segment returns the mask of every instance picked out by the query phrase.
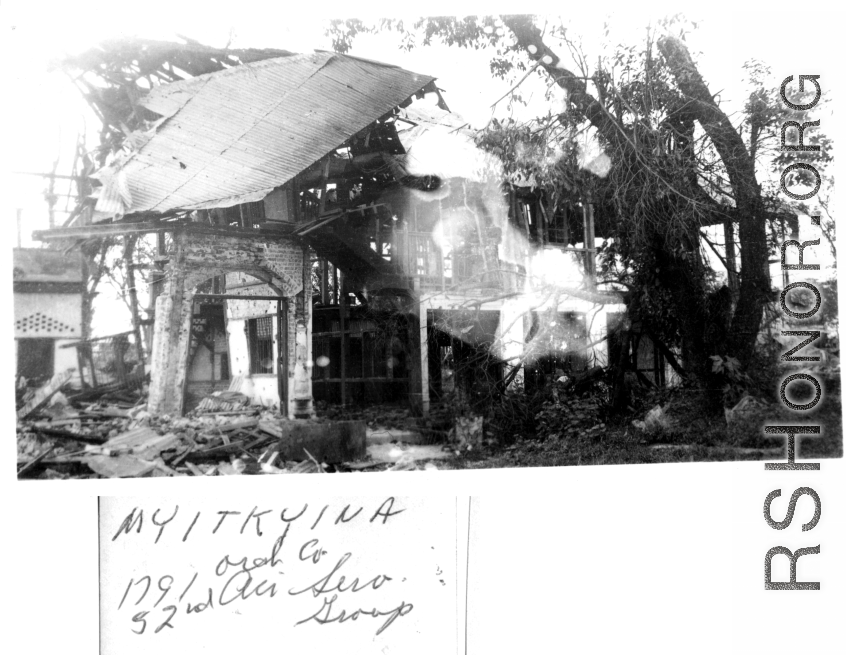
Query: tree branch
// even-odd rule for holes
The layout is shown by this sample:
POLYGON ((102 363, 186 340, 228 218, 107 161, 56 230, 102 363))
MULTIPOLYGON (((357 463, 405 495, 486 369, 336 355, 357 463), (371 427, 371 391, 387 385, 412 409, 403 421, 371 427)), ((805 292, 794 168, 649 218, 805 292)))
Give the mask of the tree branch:
POLYGON ((741 136, 715 101, 684 44, 676 38, 663 37, 658 40, 658 45, 682 93, 691 100, 690 109, 713 143, 726 169, 734 193, 739 224, 739 240, 741 244, 741 280, 739 300, 732 323, 730 345, 742 361, 746 361, 752 353, 755 345, 755 336, 760 328, 762 313, 770 287, 769 275, 766 269, 768 253, 765 225, 765 210, 755 172, 755 163, 747 149, 741 136))

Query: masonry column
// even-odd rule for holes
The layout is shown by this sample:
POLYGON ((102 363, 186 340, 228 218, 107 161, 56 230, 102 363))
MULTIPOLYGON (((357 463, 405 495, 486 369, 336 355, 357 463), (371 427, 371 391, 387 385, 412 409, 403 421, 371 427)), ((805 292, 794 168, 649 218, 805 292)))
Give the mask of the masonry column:
MULTIPOLYGON (((154 330, 151 358, 151 380, 148 397, 148 410, 153 414, 163 414, 180 415, 182 411, 185 373, 187 362, 187 339, 183 337, 185 317, 186 288, 186 268, 182 235, 174 234, 174 253, 170 260, 164 292, 156 298, 154 330)), ((190 330, 190 310, 188 325, 190 330)))
POLYGON ((427 311, 425 303, 421 301, 420 284, 419 278, 414 278, 414 291, 408 314, 408 336, 410 357, 409 386, 409 397, 411 408, 414 414, 422 416, 428 416, 430 403, 429 392, 429 385, 427 311))

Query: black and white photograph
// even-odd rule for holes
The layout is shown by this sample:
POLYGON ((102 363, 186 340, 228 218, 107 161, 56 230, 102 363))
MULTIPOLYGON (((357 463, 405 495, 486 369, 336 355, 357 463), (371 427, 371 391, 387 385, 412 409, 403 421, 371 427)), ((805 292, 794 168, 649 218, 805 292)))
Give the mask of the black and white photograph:
POLYGON ((19 478, 234 475, 771 459, 783 445, 760 428, 810 416, 820 425, 820 438, 804 440, 808 456, 841 457, 842 451, 831 93, 814 77, 780 79, 765 57, 729 58, 711 29, 681 13, 637 25, 526 15, 399 19, 313 19, 293 32, 205 17, 191 33, 114 36, 61 55, 38 83, 46 103, 27 113, 14 178, 18 241, 13 257, 19 478))
POLYGON ((15 627, 25 652, 178 653, 286 648, 294 653, 745 653, 845 653, 847 518, 840 353, 837 169, 841 158, 845 10, 769 3, 428 3, 424 5, 150 0, 146 3, 13 1, 0 5, 7 82, 1 210, 8 227, 6 306, 13 310, 0 343, 9 369, 2 413, 14 430, 4 481, 17 569, 13 589, 28 618, 15 627))

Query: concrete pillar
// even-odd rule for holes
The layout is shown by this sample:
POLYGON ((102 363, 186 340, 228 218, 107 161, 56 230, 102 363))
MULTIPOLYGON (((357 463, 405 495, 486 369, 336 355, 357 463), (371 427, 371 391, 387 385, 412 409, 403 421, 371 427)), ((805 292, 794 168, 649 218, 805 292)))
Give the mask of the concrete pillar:
POLYGON ((186 297, 185 276, 182 248, 178 246, 170 264, 170 269, 164 293, 156 299, 153 344, 151 358, 151 382, 148 397, 148 408, 151 413, 160 414, 181 415, 183 408, 184 390, 191 322, 191 299, 186 297))

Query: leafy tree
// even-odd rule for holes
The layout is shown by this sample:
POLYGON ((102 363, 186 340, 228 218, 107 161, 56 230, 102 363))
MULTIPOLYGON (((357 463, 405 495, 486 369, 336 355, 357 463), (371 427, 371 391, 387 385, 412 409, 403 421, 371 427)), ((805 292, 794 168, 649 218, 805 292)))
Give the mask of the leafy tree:
MULTIPOLYGON (((744 366, 753 359, 766 308, 774 299, 767 265, 780 231, 805 207, 787 204, 778 197, 778 173, 799 154, 821 170, 832 160, 831 144, 817 128, 806 130, 806 144, 822 145, 820 152, 781 152, 781 125, 787 120, 807 122, 809 112, 787 109, 775 90, 764 87, 769 70, 755 61, 747 65, 752 91, 740 120, 733 122, 703 78, 685 40, 693 26, 677 15, 652 26, 640 46, 615 45, 592 65, 564 25, 525 16, 418 19, 412 24, 386 19, 369 25, 359 20, 333 21, 327 28, 336 50, 346 52, 358 34, 384 30, 399 31, 402 49, 425 46, 436 40, 459 47, 491 50, 491 74, 520 83, 530 75, 541 75, 565 93, 565 111, 556 107, 529 125, 491 121, 479 135, 479 143, 502 158, 508 173, 518 168, 533 176, 554 203, 571 199, 592 200, 611 237, 601 252, 600 280, 624 289, 631 329, 650 336, 672 365, 689 380, 709 389, 721 388, 726 371, 713 365, 717 358, 744 366), (598 177, 580 161, 575 137, 588 132, 596 137, 612 164, 606 177, 598 177), (739 264, 731 250, 722 255, 714 243, 704 241, 709 226, 725 226, 727 235, 738 235, 739 264), (729 287, 721 287, 702 250, 708 244, 726 265, 729 287), (553 166, 545 156, 520 157, 526 151, 559 153, 553 166), (569 54, 573 63, 566 63, 551 45, 569 54), (674 354, 676 345, 682 353, 679 362, 674 354)), ((790 185, 809 186, 809 171, 800 171, 790 185)), ((834 249, 830 219, 823 231, 834 249)), ((717 408, 721 394, 712 394, 717 408)))

